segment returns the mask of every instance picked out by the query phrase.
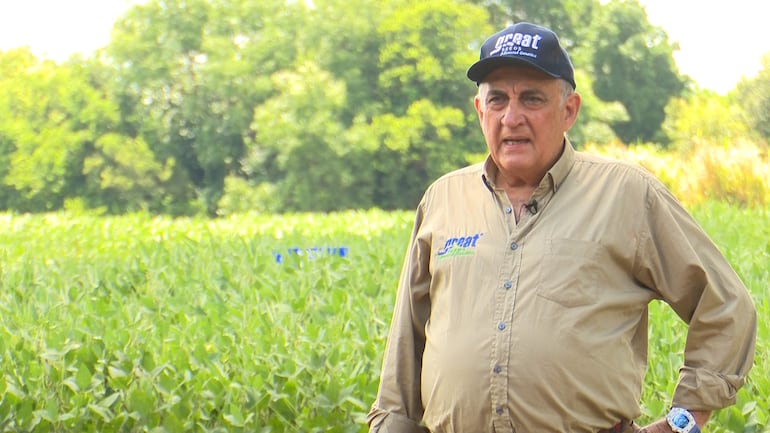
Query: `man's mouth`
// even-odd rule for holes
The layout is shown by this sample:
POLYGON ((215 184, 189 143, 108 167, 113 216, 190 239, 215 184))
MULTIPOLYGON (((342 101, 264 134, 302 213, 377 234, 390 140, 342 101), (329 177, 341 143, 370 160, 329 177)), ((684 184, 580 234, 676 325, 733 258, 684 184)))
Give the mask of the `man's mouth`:
POLYGON ((502 141, 504 145, 517 145, 526 144, 530 142, 530 140, 526 138, 506 138, 502 141))

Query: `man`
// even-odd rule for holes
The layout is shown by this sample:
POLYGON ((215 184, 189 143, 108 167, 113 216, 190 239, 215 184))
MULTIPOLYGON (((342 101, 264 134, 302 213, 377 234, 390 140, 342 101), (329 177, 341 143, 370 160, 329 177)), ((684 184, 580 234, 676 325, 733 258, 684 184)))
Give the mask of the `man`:
POLYGON ((458 433, 633 432, 641 429, 631 421, 641 414, 639 404, 647 360, 648 304, 655 299, 666 301, 689 326, 682 365, 670 415, 644 428, 649 432, 697 433, 714 410, 732 404, 754 359, 756 312, 746 288, 718 250, 664 186, 644 170, 630 164, 598 158, 575 151, 565 135, 577 118, 582 100, 576 92, 572 62, 552 31, 529 23, 517 23, 490 37, 481 48, 480 60, 468 69, 468 77, 479 85, 475 106, 489 153, 486 162, 446 174, 427 189, 416 213, 416 220, 402 272, 382 370, 379 392, 367 420, 373 433, 458 433))

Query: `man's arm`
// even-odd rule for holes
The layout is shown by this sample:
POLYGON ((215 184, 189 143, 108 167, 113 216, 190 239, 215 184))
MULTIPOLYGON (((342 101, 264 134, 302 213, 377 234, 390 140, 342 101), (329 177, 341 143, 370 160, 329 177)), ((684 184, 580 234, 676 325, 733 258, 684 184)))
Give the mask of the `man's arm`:
MULTIPOLYGON (((647 199, 647 236, 640 244, 637 259, 641 265, 636 274, 638 279, 659 294, 688 326, 687 337, 684 349, 684 364, 680 369, 679 379, 674 393, 672 406, 690 409, 700 427, 706 423, 713 411, 735 403, 737 394, 752 366, 755 353, 757 321, 756 310, 748 290, 718 248, 671 194, 661 186, 652 186, 647 199)), ((665 419, 647 426, 649 432, 672 432, 665 419)))
POLYGON ((430 242, 420 238, 420 228, 423 216, 422 204, 418 209, 411 239, 402 270, 394 310, 383 361, 378 395, 367 418, 371 433, 424 433, 428 432, 419 425, 423 415, 420 382, 421 384, 422 358, 425 345, 425 326, 430 315, 430 275, 429 271, 430 259, 430 242))
POLYGON ((417 422, 405 416, 394 413, 388 413, 382 412, 375 416, 370 413, 370 418, 367 419, 370 425, 369 433, 430 433, 427 429, 423 427, 417 422))

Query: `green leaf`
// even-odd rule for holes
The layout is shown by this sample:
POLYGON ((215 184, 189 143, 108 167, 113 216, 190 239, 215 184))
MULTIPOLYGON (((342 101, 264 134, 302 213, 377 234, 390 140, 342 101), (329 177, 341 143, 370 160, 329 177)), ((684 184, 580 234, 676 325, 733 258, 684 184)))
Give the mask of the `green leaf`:
POLYGON ((111 421, 113 417, 112 411, 108 408, 100 405, 94 404, 90 404, 86 407, 92 412, 99 416, 103 421, 107 422, 111 421))
POLYGON ((136 387, 128 391, 128 408, 139 413, 144 420, 148 419, 154 411, 156 400, 154 395, 140 387, 136 387))
POLYGON ((47 415, 45 419, 53 423, 54 422, 58 421, 59 415, 59 405, 57 399, 48 399, 46 402, 46 415, 47 415))
POLYGON ((76 384, 78 389, 72 390, 76 392, 80 389, 86 389, 90 384, 93 376, 88 368, 84 363, 80 363, 76 374, 75 381, 75 386, 76 384))
POLYGON ((237 427, 245 427, 245 420, 242 412, 240 408, 236 405, 230 405, 228 413, 224 415, 225 420, 231 425, 237 427))
POLYGON ((111 407, 120 396, 120 394, 116 392, 99 401, 98 404, 99 406, 107 408, 111 407))

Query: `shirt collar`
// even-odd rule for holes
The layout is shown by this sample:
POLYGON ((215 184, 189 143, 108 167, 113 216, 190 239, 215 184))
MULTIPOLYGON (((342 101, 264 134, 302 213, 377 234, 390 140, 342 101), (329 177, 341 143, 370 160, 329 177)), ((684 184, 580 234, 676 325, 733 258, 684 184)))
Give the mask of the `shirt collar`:
MULTIPOLYGON (((554 165, 548 170, 545 176, 541 181, 538 189, 548 188, 556 192, 568 175, 575 161, 575 149, 565 136, 563 152, 554 165)), ((489 154, 483 164, 482 175, 482 179, 485 185, 492 191, 495 189, 495 183, 499 170, 489 154)))

